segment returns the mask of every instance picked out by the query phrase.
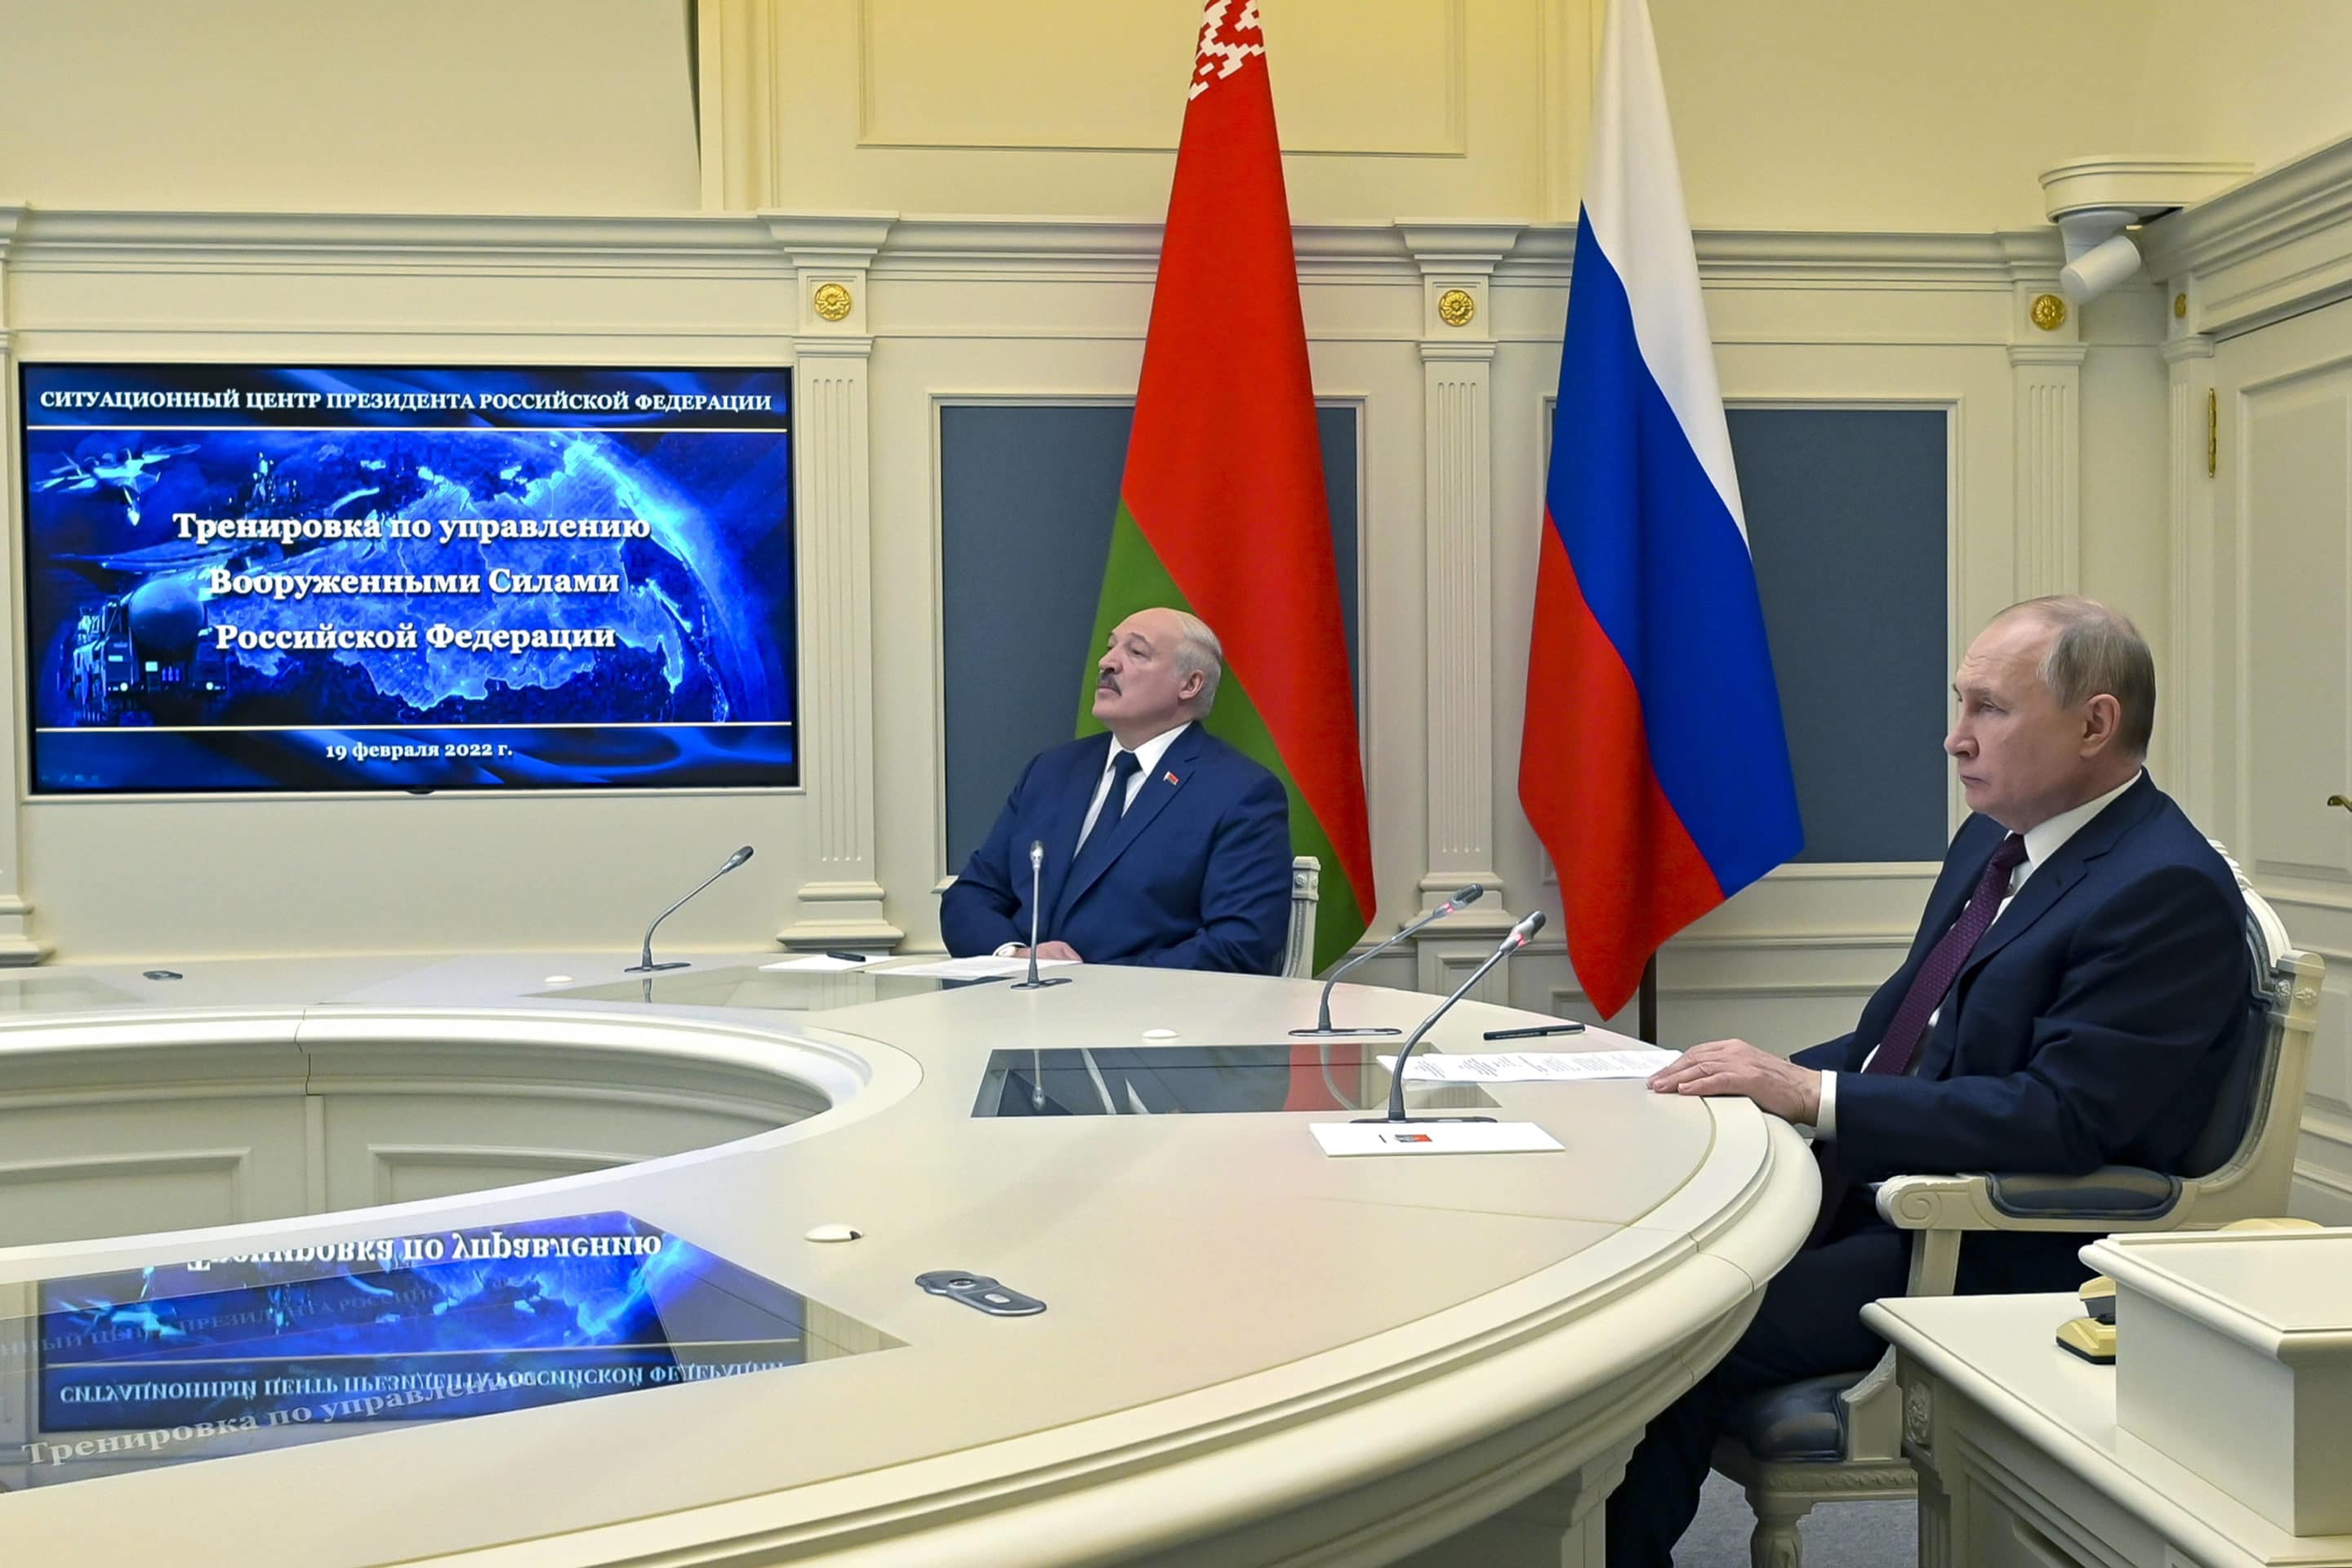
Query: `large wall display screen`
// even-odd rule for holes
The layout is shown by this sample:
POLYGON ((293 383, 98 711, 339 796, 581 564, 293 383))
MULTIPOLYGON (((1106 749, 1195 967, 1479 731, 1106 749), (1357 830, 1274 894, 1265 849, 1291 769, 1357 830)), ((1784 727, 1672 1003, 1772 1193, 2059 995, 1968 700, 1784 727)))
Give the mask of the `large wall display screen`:
POLYGON ((775 1370, 895 1347, 901 1342, 640 1219, 610 1213, 356 1242, 290 1247, 248 1255, 44 1283, 37 1318, 0 1320, 0 1377, 20 1389, 31 1372, 30 1422, 13 1434, 0 1402, 0 1491, 78 1479, 158 1464, 218 1458, 379 1429, 382 1424, 444 1421, 775 1370))
POLYGON ((47 794, 782 785, 797 783, 789 371, 779 369, 431 368, 49 364, 23 367, 21 395, 31 787, 47 794))

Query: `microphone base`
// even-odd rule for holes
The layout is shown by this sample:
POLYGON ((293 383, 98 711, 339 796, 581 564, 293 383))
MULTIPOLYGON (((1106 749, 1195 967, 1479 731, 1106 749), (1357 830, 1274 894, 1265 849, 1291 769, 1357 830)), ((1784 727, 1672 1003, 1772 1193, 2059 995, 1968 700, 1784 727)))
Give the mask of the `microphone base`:
POLYGON ((1013 990, 1040 989, 1071 983, 1071 977, 1058 976, 1056 977, 1042 977, 1034 981, 1023 981, 1014 983, 1007 988, 1013 990))
POLYGON ((1381 1026, 1321 1029, 1318 1028, 1294 1028, 1287 1032, 1293 1037, 1318 1039, 1333 1039, 1353 1037, 1392 1037, 1403 1033, 1400 1028, 1381 1026))
POLYGON ((689 961, 671 961, 657 963, 632 965, 622 971, 626 973, 643 973, 669 971, 691 967, 689 961))
POLYGON ((1385 1115, 1353 1119, 1353 1124, 1392 1125, 1446 1122, 1470 1122, 1493 1123, 1496 1118, 1481 1115, 1427 1115, 1393 1118, 1385 1115))

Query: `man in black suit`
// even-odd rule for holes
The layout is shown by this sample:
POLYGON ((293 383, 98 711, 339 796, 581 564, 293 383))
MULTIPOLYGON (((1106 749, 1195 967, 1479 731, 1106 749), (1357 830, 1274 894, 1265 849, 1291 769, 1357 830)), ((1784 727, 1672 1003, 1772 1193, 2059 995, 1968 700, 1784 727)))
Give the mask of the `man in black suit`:
MULTIPOLYGON (((1956 834, 1905 964, 1867 1003, 1854 1032, 1784 1059, 1739 1040, 1710 1041, 1685 1053, 1650 1081, 1658 1093, 1747 1096, 1764 1110, 1814 1130, 1823 1169, 1823 1213, 1809 1243, 1769 1284, 1757 1317, 1724 1363, 1652 1423, 1607 1510, 1607 1557, 1613 1568, 1668 1568, 1673 1544, 1690 1522, 1725 1415, 1738 1398, 1766 1387, 1870 1366, 1884 1347, 1858 1320, 1862 1304, 1906 1289, 1909 1239, 1878 1217, 1869 1184, 1903 1173, 1982 1171, 2081 1174, 2110 1163, 2178 1171, 2216 1100, 2252 994, 2242 900, 2228 866, 2143 770, 2156 706, 2152 656, 2127 618, 2091 600, 2055 596, 2007 609, 1970 645, 1953 682, 1958 711, 1946 742, 1973 814, 1956 834)), ((1958 1288, 1964 1292, 2071 1289, 2085 1274, 2074 1254, 2090 1236, 2046 1234, 1971 1236, 1962 1249, 1958 1288)))

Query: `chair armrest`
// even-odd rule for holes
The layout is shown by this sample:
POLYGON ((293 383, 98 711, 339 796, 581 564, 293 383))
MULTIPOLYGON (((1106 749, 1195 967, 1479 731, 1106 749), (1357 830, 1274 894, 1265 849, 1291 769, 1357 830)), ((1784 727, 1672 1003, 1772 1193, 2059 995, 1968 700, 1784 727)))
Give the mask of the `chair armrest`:
POLYGON ((2183 1189, 2180 1179, 2137 1167, 2110 1166, 2081 1177, 2062 1177, 2025 1173, 1897 1176, 1880 1184, 1876 1200, 1882 1216, 1899 1228, 1911 1230, 2073 1232, 2169 1228, 2183 1189))

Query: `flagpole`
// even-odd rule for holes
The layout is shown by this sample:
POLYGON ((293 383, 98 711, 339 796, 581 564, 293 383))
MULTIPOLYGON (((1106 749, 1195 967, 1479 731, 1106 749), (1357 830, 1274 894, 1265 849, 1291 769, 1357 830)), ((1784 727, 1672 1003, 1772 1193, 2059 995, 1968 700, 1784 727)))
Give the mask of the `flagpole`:
POLYGON ((1639 1037, 1648 1044, 1656 1045, 1658 1038, 1657 1016, 1657 971, 1656 957, 1654 951, 1646 963, 1639 984, 1637 1022, 1639 1037))

